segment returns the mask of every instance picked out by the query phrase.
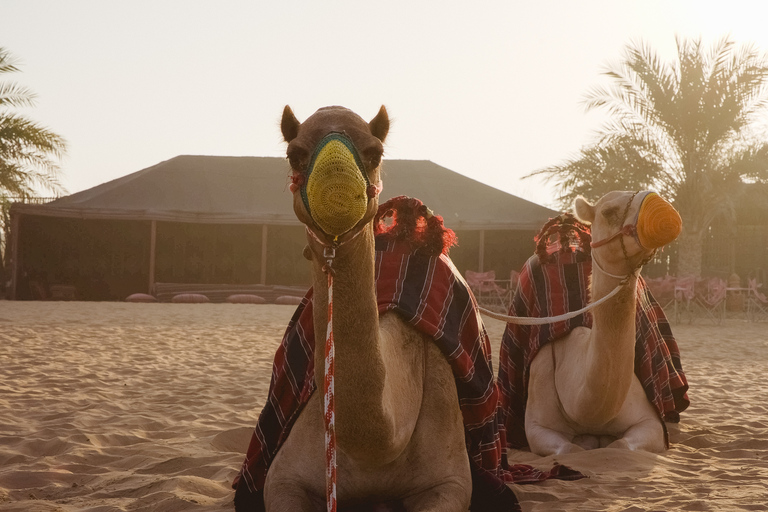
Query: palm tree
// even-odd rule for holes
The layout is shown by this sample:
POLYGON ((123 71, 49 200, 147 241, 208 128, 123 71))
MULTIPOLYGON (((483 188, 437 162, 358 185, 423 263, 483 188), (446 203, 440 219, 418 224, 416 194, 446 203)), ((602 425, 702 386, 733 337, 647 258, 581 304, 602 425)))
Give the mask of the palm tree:
MULTIPOLYGON (((66 141, 60 136, 20 115, 13 112, 14 108, 34 105, 35 95, 30 91, 12 82, 0 82, 0 229, 0 249, 3 249, 8 227, 8 209, 12 200, 27 200, 40 190, 59 195, 65 191, 58 179, 60 168, 58 163, 66 150, 66 141)), ((0 46, 0 74, 19 71, 8 51, 0 46)), ((4 259, 0 256, 0 271, 4 259)))
MULTIPOLYGON (((7 197, 27 198, 35 194, 36 186, 58 195, 65 190, 58 181, 59 167, 58 162, 66 151, 66 141, 60 136, 22 116, 12 112, 13 108, 34 105, 35 95, 30 91, 12 82, 0 82, 0 195, 7 197)), ((0 46, 0 74, 19 71, 7 50, 0 46)))
POLYGON ((569 205, 578 194, 595 200, 610 190, 630 190, 653 189, 673 201, 683 220, 684 229, 678 241, 678 274, 701 276, 702 245, 713 220, 721 216, 734 222, 734 207, 748 182, 768 181, 768 142, 759 139, 756 120, 766 110, 766 87, 768 83, 768 59, 750 44, 739 48, 728 38, 723 38, 707 52, 700 41, 677 38, 677 62, 663 63, 654 51, 642 42, 628 45, 621 62, 608 68, 604 74, 610 79, 610 86, 596 87, 587 93, 585 103, 587 110, 605 108, 610 116, 594 143, 585 146, 577 157, 562 164, 539 170, 527 176, 540 175, 557 184, 561 206, 569 205))

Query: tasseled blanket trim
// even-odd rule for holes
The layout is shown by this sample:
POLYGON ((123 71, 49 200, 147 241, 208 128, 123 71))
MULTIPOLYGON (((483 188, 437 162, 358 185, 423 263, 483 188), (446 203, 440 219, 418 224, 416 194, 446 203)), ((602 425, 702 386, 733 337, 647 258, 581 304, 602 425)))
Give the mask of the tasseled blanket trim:
POLYGON ((419 253, 429 256, 435 256, 441 254, 447 254, 450 248, 457 243, 457 237, 451 229, 445 227, 441 216, 435 214, 418 199, 405 196, 397 196, 380 205, 374 220, 375 235, 387 240, 397 242, 407 242, 410 246, 413 253, 419 253))

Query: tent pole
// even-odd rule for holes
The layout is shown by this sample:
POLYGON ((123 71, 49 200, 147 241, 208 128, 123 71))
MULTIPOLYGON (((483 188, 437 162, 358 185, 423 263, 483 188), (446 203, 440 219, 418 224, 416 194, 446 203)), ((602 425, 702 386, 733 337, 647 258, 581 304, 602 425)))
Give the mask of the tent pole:
POLYGON ((10 249, 11 271, 9 297, 12 300, 17 300, 17 290, 20 270, 19 249, 19 233, 20 219, 18 214, 11 212, 10 245, 7 249, 10 249))
POLYGON ((484 256, 485 234, 485 230, 479 230, 479 252, 478 271, 483 273, 484 269, 484 256))
POLYGON ((267 249, 268 229, 268 225, 264 224, 262 227, 261 255, 260 282, 261 285, 266 285, 267 259, 267 249))
POLYGON ((155 286, 156 242, 157 220, 151 220, 150 229, 150 243, 149 266, 149 272, 148 293, 153 294, 155 286))

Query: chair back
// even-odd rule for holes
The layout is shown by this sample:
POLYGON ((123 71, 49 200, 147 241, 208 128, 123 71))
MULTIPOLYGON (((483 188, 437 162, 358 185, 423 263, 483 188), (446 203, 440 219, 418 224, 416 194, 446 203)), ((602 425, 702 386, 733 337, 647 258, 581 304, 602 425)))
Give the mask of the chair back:
POLYGON ((763 285, 758 283, 756 278, 748 279, 748 284, 749 294, 753 295, 758 301, 763 302, 768 302, 768 299, 765 294, 762 293, 757 289, 763 285))
POLYGON ((486 272, 479 272, 467 270, 465 276, 468 284, 473 291, 479 292, 495 290, 497 285, 495 284, 496 276, 495 271, 491 270, 486 272))
POLYGON ((673 276, 667 275, 663 277, 646 279, 645 281, 647 285, 657 302, 663 306, 667 305, 674 301, 675 295, 676 278, 673 276))
POLYGON ((675 298, 678 300, 684 300, 682 299, 690 300, 694 298, 695 292, 695 286, 696 278, 693 276, 689 276, 687 277, 677 278, 675 286, 675 298))

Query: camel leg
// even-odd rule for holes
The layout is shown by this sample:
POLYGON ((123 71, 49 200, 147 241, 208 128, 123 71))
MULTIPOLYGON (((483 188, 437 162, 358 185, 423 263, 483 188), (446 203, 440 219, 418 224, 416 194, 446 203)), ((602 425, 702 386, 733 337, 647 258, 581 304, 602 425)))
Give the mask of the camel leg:
POLYGON ((471 497, 471 489, 459 482, 454 482, 448 481, 415 495, 413 495, 403 500, 404 508, 409 512, 467 512, 469 508, 471 497))
POLYGON ((585 450, 580 446, 574 444, 570 438, 561 432, 554 430, 535 424, 526 424, 526 434, 531 451, 539 455, 544 456, 568 453, 585 450))
POLYGON ((620 448, 634 450, 639 450, 657 453, 665 451, 664 440, 663 427, 659 419, 655 417, 644 420, 630 427, 621 438, 608 445, 611 448, 620 448))
POLYGON ((311 396, 291 430, 290 434, 276 455, 267 474, 264 486, 264 497, 265 507, 268 512, 312 512, 325 510, 325 454, 323 442, 322 406, 320 393, 316 392, 311 396))

